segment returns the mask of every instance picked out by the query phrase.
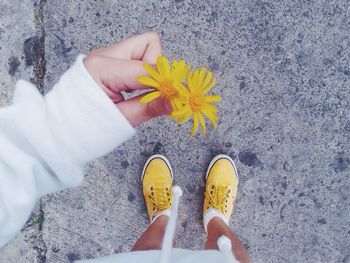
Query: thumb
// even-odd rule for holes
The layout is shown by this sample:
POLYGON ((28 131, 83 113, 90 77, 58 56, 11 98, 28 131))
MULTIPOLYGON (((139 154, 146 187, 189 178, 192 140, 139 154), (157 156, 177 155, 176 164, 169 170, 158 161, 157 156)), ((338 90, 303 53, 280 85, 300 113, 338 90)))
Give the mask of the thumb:
POLYGON ((146 94, 142 94, 142 95, 134 97, 128 100, 118 103, 117 107, 126 118, 133 127, 143 123, 151 119, 163 115, 172 113, 172 107, 170 103, 162 98, 158 98, 146 104, 142 104, 139 102, 141 97, 146 94))

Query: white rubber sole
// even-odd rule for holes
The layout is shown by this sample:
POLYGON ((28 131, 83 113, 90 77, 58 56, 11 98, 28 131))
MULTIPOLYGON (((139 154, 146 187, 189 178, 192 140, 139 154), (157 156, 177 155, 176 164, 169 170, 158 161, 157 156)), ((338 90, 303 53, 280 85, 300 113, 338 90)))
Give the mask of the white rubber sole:
POLYGON ((142 182, 143 180, 143 176, 144 178, 145 171, 149 163, 153 160, 158 158, 161 159, 166 162, 166 163, 170 170, 171 174, 172 181, 174 177, 173 175, 173 171, 169 161, 166 157, 160 154, 156 154, 154 155, 153 155, 149 158, 148 159, 145 164, 143 168, 141 179, 142 182))
POLYGON ((211 160, 211 161, 208 167, 206 174, 206 178, 207 180, 210 171, 212 167, 215 163, 217 161, 220 159, 226 159, 230 161, 234 168, 237 179, 237 184, 239 184, 239 178, 236 166, 234 162, 231 157, 225 154, 220 154, 216 156, 211 160))

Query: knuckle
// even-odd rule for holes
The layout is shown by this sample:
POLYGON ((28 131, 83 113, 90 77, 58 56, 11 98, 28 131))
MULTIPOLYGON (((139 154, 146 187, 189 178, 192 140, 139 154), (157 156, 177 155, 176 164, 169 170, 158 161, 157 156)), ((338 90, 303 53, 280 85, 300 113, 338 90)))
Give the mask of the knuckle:
POLYGON ((100 83, 101 67, 102 64, 101 57, 94 53, 95 52, 91 52, 84 58, 83 62, 85 67, 92 77, 99 83, 100 83))

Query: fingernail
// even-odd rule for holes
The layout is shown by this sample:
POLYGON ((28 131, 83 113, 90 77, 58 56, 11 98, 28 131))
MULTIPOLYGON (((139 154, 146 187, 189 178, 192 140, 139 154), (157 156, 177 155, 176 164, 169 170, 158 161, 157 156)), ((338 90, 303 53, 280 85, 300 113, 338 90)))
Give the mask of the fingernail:
POLYGON ((173 109, 172 110, 172 106, 168 101, 164 100, 164 105, 166 112, 166 114, 170 114, 171 113, 173 109))

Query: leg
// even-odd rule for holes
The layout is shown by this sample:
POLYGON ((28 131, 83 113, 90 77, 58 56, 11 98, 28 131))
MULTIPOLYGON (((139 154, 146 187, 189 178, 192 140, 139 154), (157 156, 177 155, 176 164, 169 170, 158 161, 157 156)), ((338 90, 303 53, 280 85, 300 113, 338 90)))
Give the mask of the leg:
POLYGON ((223 220, 217 217, 214 217, 208 224, 207 229, 208 233, 207 240, 205 245, 205 249, 211 249, 218 250, 217 242, 218 238, 222 236, 223 235, 227 236, 231 241, 232 245, 232 250, 235 257, 239 262, 244 263, 250 263, 252 262, 247 251, 238 238, 231 229, 227 226, 223 220))
POLYGON ((229 156, 221 154, 215 157, 211 162, 207 170, 205 195, 203 207, 203 221, 207 236, 207 240, 205 246, 206 249, 213 249, 218 250, 217 240, 224 235, 231 240, 233 254, 238 261, 242 263, 250 263, 251 261, 248 252, 241 243, 238 238, 228 226, 229 220, 232 214, 237 193, 238 185, 238 174, 234 162, 229 156))
POLYGON ((149 250, 159 250, 161 247, 166 228, 170 214, 173 196, 172 195, 173 173, 169 162, 164 156, 158 155, 152 155, 147 161, 144 167, 142 175, 142 181, 143 193, 149 218, 150 224, 146 231, 142 234, 133 247, 132 251, 149 250))
POLYGON ((160 216, 152 223, 136 242, 132 250, 132 251, 149 250, 157 250, 161 249, 161 245, 163 240, 163 238, 168 220, 168 216, 160 216))

